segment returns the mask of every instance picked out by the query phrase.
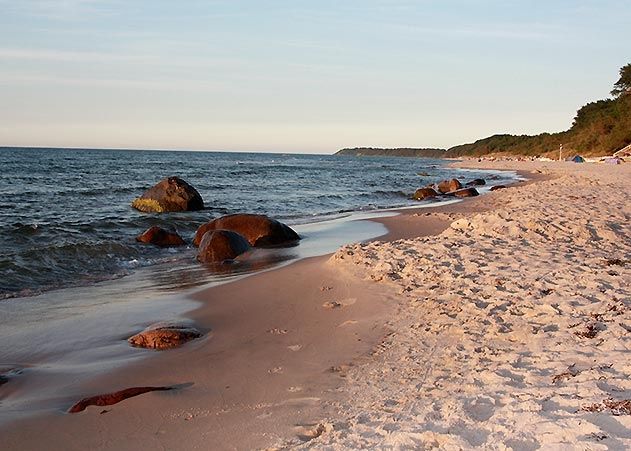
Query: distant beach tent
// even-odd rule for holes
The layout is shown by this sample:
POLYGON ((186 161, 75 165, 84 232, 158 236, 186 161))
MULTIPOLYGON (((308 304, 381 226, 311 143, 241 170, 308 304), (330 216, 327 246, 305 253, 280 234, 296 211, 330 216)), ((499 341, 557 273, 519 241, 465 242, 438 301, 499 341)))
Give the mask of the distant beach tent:
POLYGON ((620 164, 624 162, 624 160, 618 157, 611 157, 613 158, 609 158, 605 159, 605 162, 609 164, 620 164))
POLYGON ((582 156, 578 155, 576 155, 566 160, 576 163, 584 163, 585 161, 585 160, 582 156))

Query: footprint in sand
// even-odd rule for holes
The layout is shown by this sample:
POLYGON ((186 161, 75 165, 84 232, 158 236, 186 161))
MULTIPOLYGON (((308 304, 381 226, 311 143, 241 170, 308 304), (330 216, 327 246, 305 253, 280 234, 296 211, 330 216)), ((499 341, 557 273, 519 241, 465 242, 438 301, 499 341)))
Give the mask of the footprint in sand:
POLYGON ((323 305, 324 308, 334 309, 337 308, 349 306, 355 303, 358 300, 355 298, 347 298, 339 301, 335 300, 326 302, 323 305))
POLYGON ((268 373, 273 374, 279 374, 283 372, 283 368, 281 367, 276 367, 269 370, 268 369, 268 373))
POLYGON ((283 335, 288 333, 288 331, 286 329, 274 328, 266 331, 269 333, 277 335, 283 335))
POLYGON ((302 347, 302 345, 297 344, 295 345, 288 346, 288 350, 289 349, 294 352, 295 352, 299 351, 302 347))
POLYGON ((299 439, 305 442, 312 440, 320 436, 324 433, 329 432, 333 430, 333 425, 329 423, 323 423, 301 425, 296 428, 296 431, 299 439))
POLYGON ((287 391, 293 393, 301 392, 304 389, 301 387, 296 386, 292 386, 288 388, 287 391))
POLYGON ((348 320, 338 325, 338 327, 342 327, 356 324, 359 322, 356 320, 348 320))

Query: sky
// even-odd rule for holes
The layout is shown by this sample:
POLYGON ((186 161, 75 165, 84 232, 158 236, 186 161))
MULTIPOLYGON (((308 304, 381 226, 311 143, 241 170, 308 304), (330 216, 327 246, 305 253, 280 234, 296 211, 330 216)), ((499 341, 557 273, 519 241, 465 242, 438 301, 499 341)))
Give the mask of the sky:
POLYGON ((578 108, 588 102, 608 97, 621 67, 631 61, 631 0, 528 0, 313 0, 259 1, 219 0, 0 0, 0 146, 24 146, 214 150, 332 153, 343 147, 450 147, 498 133, 529 134, 567 130, 578 108))

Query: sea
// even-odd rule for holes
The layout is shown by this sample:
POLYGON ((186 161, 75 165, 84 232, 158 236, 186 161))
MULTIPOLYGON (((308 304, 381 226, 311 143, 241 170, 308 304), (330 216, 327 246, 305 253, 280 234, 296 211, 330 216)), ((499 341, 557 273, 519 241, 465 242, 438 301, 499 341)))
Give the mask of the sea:
POLYGON ((410 198, 417 188, 447 178, 471 179, 484 178, 490 183, 480 191, 484 192, 493 184, 507 184, 519 178, 514 172, 453 169, 449 161, 435 159, 267 153, 36 148, 0 148, 0 369, 0 374, 8 375, 10 383, 0 385, 0 422, 38 411, 63 408, 65 400, 59 393, 72 394, 77 381, 144 355, 130 348, 122 338, 154 321, 176 318, 195 307, 187 292, 269 269, 303 258, 330 253, 343 244, 370 239, 386 233, 384 226, 368 219, 393 214, 392 209, 436 205, 436 201, 415 201, 410 198), (253 263, 237 265, 219 273, 196 262, 192 238, 199 225, 223 215, 240 212, 266 214, 293 227, 303 238, 298 246, 263 254, 253 263), (153 214, 140 212, 130 207, 132 200, 167 176, 178 176, 197 188, 206 205, 202 211, 153 214), (160 248, 136 242, 135 237, 153 225, 175 230, 190 244, 174 248, 160 248))

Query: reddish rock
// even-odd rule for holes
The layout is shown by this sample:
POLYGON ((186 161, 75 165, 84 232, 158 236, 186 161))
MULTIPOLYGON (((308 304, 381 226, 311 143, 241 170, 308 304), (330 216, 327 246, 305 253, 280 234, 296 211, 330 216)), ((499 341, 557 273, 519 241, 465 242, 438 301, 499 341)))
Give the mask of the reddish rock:
POLYGON ((210 230, 204 234, 199 245, 199 249, 197 258, 200 262, 207 263, 220 263, 226 260, 231 260, 251 249, 250 245, 244 236, 229 230, 210 230))
POLYGON ((185 244, 184 240, 177 233, 168 231, 157 226, 152 226, 142 234, 136 237, 136 241, 148 244, 153 244, 161 247, 180 246, 185 244))
POLYGON ((190 326, 182 324, 166 323, 157 323, 149 327, 137 334, 127 339, 131 346, 137 347, 162 350, 174 348, 182 345, 187 342, 202 336, 201 332, 190 326))
POLYGON ((131 397, 134 397, 152 391, 165 391, 173 389, 172 387, 158 386, 160 387, 134 387, 112 393, 104 394, 82 399, 71 407, 68 412, 71 413, 77 413, 83 411, 89 406, 93 405, 100 406, 106 406, 115 404, 131 397))
POLYGON ((205 207, 201 196, 194 187, 178 177, 169 177, 162 180, 144 193, 143 195, 132 202, 132 207, 144 212, 166 212, 189 211, 201 210, 205 207))
POLYGON ((479 195, 478 191, 474 188, 470 187, 471 188, 465 188, 461 189, 448 193, 448 195, 459 197, 472 197, 477 196, 479 195))
POLYGON ((450 180, 444 180, 438 183, 437 188, 438 191, 443 194, 452 192, 458 190, 462 188, 462 184, 456 179, 452 179, 450 180))
POLYGON ((438 194, 433 188, 425 187, 426 188, 421 188, 417 189, 413 196, 414 199, 419 200, 424 200, 424 199, 436 197, 438 194))
POLYGON ((492 187, 491 186, 490 191, 494 191, 502 189, 504 189, 507 187, 504 185, 496 185, 492 187))
POLYGON ((201 226, 197 231, 194 240, 194 245, 199 245, 205 233, 209 231, 219 229, 232 231, 244 236, 251 246, 263 247, 268 246, 286 245, 294 243, 300 239, 297 233, 292 229, 286 225, 265 215, 247 214, 234 214, 221 217, 209 222, 201 226))
POLYGON ((483 179, 477 178, 479 179, 475 179, 468 182, 466 184, 467 187, 474 186, 479 186, 486 185, 486 181, 483 179))

